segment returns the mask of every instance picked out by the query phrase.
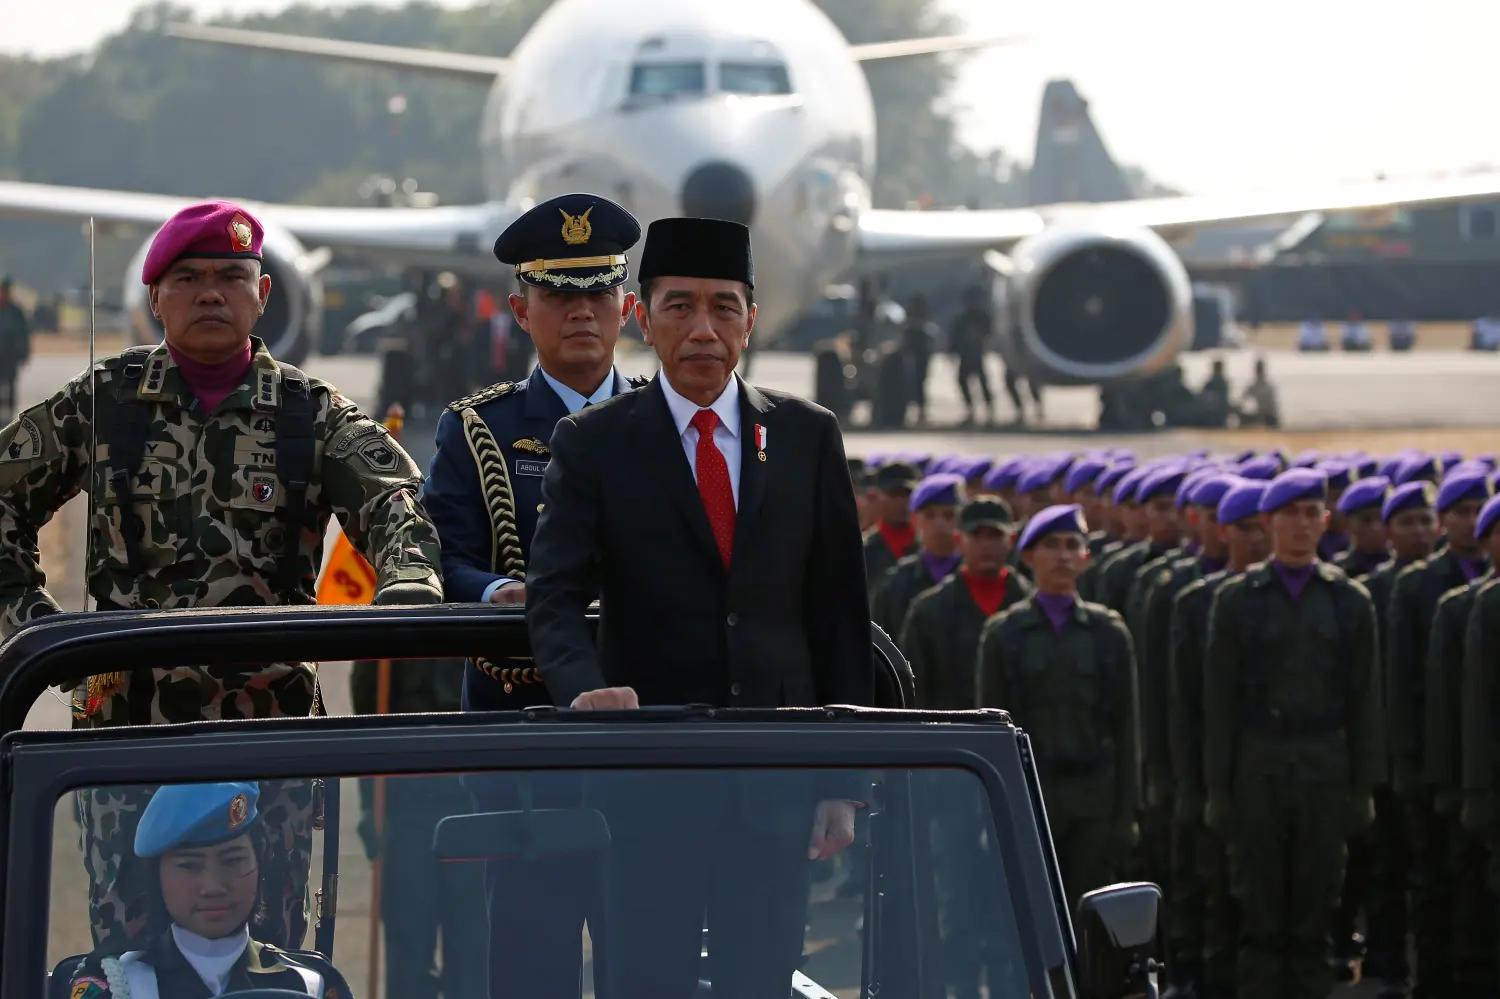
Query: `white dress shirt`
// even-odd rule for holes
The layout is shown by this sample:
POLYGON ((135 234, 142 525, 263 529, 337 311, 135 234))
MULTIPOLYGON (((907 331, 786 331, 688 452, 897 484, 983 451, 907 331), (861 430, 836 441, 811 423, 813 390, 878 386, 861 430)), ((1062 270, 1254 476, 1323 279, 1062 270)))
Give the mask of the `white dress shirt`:
POLYGON ((178 950, 198 974, 213 996, 218 996, 223 994, 233 967, 250 943, 248 927, 242 927, 238 933, 219 939, 207 939, 173 922, 171 932, 178 950))
MULTIPOLYGON (((567 408, 569 415, 575 414, 586 406, 603 402, 612 397, 617 375, 613 366, 607 376, 593 394, 587 397, 558 381, 539 366, 533 372, 540 375, 558 396, 567 408)), ((502 577, 487 585, 481 596, 482 602, 488 602, 495 591, 502 585, 521 581, 506 577, 502 577)))
MULTIPOLYGON (((737 511, 740 493, 741 453, 739 402, 739 377, 733 375, 719 396, 710 407, 718 416, 718 423, 714 431, 714 442, 726 461, 732 488, 734 502, 737 511)), ((701 407, 683 397, 672 388, 663 373, 658 379, 680 436, 686 457, 696 482, 697 478, 696 455, 700 432, 690 422, 701 407)))

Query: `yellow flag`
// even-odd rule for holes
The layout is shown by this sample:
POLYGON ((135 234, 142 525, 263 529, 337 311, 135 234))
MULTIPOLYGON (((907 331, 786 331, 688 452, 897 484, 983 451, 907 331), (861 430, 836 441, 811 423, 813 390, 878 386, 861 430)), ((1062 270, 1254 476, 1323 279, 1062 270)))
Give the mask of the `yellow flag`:
POLYGON ((377 576, 371 565, 354 549, 342 531, 338 530, 333 549, 317 587, 317 602, 321 605, 359 605, 372 603, 377 576))

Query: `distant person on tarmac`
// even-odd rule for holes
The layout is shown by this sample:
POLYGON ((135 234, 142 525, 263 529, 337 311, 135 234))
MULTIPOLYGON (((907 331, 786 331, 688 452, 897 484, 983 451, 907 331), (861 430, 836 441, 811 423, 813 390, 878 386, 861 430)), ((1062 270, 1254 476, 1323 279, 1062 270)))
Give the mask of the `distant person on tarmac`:
POLYGON ((12 281, 8 275, 0 278, 0 417, 7 421, 15 414, 16 396, 16 382, 20 369, 29 358, 31 349, 30 328, 24 313, 12 297, 12 281))
POLYGON ((993 397, 983 363, 984 352, 993 334, 993 316, 985 301, 984 290, 974 285, 964 292, 964 308, 952 324, 950 331, 950 349, 957 362, 957 378, 967 411, 963 425, 971 426, 976 423, 975 405, 969 382, 977 379, 986 409, 986 425, 994 423, 993 397))
POLYGON ((917 408, 917 426, 924 426, 927 421, 927 400, 925 386, 935 341, 940 332, 935 322, 931 320, 929 307, 925 296, 918 294, 911 299, 907 307, 907 321, 903 332, 902 343, 907 376, 907 409, 914 402, 917 408))
POLYGON ((1267 377, 1265 358, 1261 358, 1256 361, 1254 372, 1254 379, 1241 398, 1238 409, 1241 426, 1263 426, 1274 429, 1280 426, 1278 399, 1276 390, 1267 377))
POLYGON ((1298 338, 1298 350, 1304 352, 1324 352, 1330 349, 1321 321, 1309 318, 1303 321, 1299 329, 1298 338))

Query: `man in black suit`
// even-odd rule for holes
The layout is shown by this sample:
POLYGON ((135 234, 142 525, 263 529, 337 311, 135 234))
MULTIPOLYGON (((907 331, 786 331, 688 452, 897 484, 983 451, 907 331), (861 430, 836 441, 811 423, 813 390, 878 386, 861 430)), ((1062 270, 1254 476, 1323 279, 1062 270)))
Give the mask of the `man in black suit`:
MULTIPOLYGON (((529 575, 528 618, 534 659, 556 704, 591 710, 695 703, 768 707, 872 702, 870 627, 859 523, 840 430, 832 413, 800 399, 747 386, 733 373, 755 322, 749 229, 714 219, 668 219, 651 224, 640 266, 641 298, 636 317, 663 370, 650 385, 560 420, 552 439, 529 575), (585 608, 598 594, 602 608, 597 646, 586 625, 585 608)), ((592 790, 614 834, 614 898, 632 906, 610 925, 611 979, 621 994, 688 998, 696 986, 700 932, 707 912, 715 996, 784 995, 800 953, 810 860, 826 859, 851 842, 860 783, 782 770, 732 778, 663 774, 615 775, 592 790)))

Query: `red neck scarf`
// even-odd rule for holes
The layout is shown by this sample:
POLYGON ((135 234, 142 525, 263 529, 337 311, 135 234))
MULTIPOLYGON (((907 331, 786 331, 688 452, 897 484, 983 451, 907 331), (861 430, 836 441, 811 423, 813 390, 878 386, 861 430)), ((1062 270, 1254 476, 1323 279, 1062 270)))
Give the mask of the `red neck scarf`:
POLYGON ((899 559, 905 555, 915 543, 916 533, 915 525, 909 522, 904 525, 893 525, 881 519, 878 526, 882 538, 894 556, 899 559))
POLYGON ((1008 588, 1009 566, 1002 568, 998 576, 994 578, 977 577, 966 566, 961 570, 964 581, 973 600, 987 618, 997 613, 1001 606, 1008 588))
POLYGON ((187 357, 168 345, 168 349, 185 382, 199 402, 205 415, 210 414, 239 387, 252 362, 252 348, 247 340, 243 353, 224 361, 213 364, 206 364, 187 357))

